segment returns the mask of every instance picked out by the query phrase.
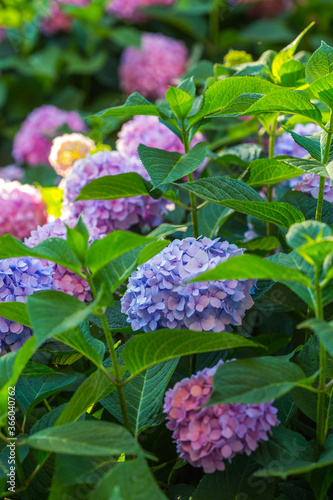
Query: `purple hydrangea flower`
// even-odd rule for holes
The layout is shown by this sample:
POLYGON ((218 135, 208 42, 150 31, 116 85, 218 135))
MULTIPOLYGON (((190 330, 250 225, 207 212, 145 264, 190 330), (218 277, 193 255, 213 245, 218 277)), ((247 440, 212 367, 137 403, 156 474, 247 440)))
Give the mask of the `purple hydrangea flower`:
POLYGON ((77 218, 82 211, 85 223, 91 227, 97 227, 102 235, 117 229, 125 230, 135 224, 139 224, 150 228, 159 225, 162 221, 161 215, 167 211, 168 203, 164 200, 155 200, 148 196, 140 196, 110 200, 93 200, 74 202, 83 187, 93 180, 108 175, 114 175, 122 173, 135 172, 148 180, 149 176, 139 160, 135 157, 124 156, 116 151, 105 151, 86 156, 86 157, 75 162, 69 174, 61 183, 64 190, 64 208, 63 217, 67 219, 77 218))
POLYGON ((48 217, 46 207, 41 195, 40 191, 33 186, 29 185, 23 185, 17 181, 6 181, 0 178, 0 236, 4 234, 10 234, 22 240, 34 229, 40 224, 46 223, 48 217))
MULTIPOLYGON (((82 301, 92 301, 92 296, 88 282, 70 270, 58 264, 52 262, 41 260, 43 267, 51 269, 52 283, 52 289, 72 295, 82 301)), ((30 237, 25 239, 25 244, 31 248, 50 237, 54 237, 66 239, 67 235, 67 230, 63 221, 57 218, 55 221, 38 227, 36 230, 32 231, 30 237)), ((96 228, 90 230, 90 243, 96 239, 99 239, 99 232, 96 228)), ((68 226, 74 226, 74 222, 70 222, 68 226)))
MULTIPOLYGON (((51 267, 45 266, 37 259, 26 257, 21 258, 12 258, 0 260, 0 302, 26 302, 26 297, 38 291, 50 289, 51 285, 51 267)), ((15 322, 0 317, 0 356, 9 351, 17 350, 32 334, 31 329, 15 322)))
POLYGON ((164 98, 166 92, 171 84, 184 73, 187 64, 188 52, 184 43, 180 41, 172 39, 160 34, 146 33, 142 35, 141 48, 132 47, 126 48, 122 55, 119 70, 121 88, 127 95, 137 91, 144 96, 151 99, 164 98))
MULTIPOLYGON (((315 198, 318 199, 320 178, 318 175, 312 174, 303 174, 302 178, 294 188, 294 189, 305 193, 310 194, 315 198)), ((331 179, 325 179, 324 199, 329 202, 333 204, 333 185, 331 179)))
POLYGON ((230 463, 237 454, 245 453, 249 455, 257 448, 260 441, 267 441, 272 427, 277 426, 279 422, 276 415, 278 410, 272 406, 272 402, 254 405, 234 404, 222 404, 209 407, 203 407, 210 398, 213 387, 213 377, 219 365, 224 362, 220 361, 214 368, 201 370, 196 374, 177 383, 174 388, 167 391, 165 396, 164 411, 168 418, 167 428, 174 432, 172 436, 177 445, 177 450, 181 458, 186 459, 193 467, 202 467, 205 473, 212 473, 217 470, 224 471, 226 460, 230 463))
POLYGON ((50 165, 48 160, 52 144, 52 140, 57 134, 57 130, 62 127, 66 126, 73 131, 85 131, 85 125, 79 114, 73 111, 64 111, 52 105, 45 105, 33 110, 27 117, 14 139, 13 152, 13 156, 18 163, 26 163, 31 166, 42 164, 50 165))
POLYGON ((24 176, 24 172, 22 168, 18 166, 14 165, 9 165, 4 167, 0 167, 0 178, 11 181, 16 180, 21 180, 24 176))
POLYGON ((242 254, 244 250, 226 241, 222 242, 218 239, 212 240, 206 237, 202 239, 188 238, 174 241, 158 254, 138 268, 130 278, 127 290, 122 299, 122 312, 126 314, 133 330, 151 331, 163 328, 182 328, 200 331, 231 331, 231 325, 240 325, 247 309, 251 308, 253 304, 251 293, 255 280, 224 280, 196 283, 186 283, 196 276, 212 268, 231 257, 242 254))
POLYGON ((146 7, 160 5, 170 5, 174 4, 176 0, 111 0, 107 7, 107 11, 115 16, 120 19, 126 19, 134 21, 143 21, 147 18, 140 13, 140 9, 146 7))

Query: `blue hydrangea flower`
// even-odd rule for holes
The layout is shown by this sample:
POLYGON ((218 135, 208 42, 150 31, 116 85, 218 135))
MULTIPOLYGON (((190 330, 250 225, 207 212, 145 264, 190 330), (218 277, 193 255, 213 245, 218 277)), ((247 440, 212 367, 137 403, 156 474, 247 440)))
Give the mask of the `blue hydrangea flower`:
MULTIPOLYGON (((37 259, 26 257, 21 258, 12 258, 0 260, 0 302, 26 302, 27 296, 39 291, 51 288, 51 277, 52 267, 43 267, 42 262, 37 259)), ((9 320, 0 317, 0 356, 7 352, 17 350, 32 334, 31 329, 27 327, 9 320)))
POLYGON ((225 280, 197 283, 186 283, 196 276, 212 268, 231 257, 242 254, 244 250, 226 241, 221 242, 219 238, 212 240, 208 238, 199 239, 191 238, 186 238, 182 240, 175 240, 161 252, 139 267, 129 279, 127 290, 122 299, 122 312, 126 314, 133 330, 152 331, 163 328, 180 328, 201 331, 231 331, 231 325, 240 325, 247 309, 251 308, 253 304, 251 293, 255 280, 225 280))

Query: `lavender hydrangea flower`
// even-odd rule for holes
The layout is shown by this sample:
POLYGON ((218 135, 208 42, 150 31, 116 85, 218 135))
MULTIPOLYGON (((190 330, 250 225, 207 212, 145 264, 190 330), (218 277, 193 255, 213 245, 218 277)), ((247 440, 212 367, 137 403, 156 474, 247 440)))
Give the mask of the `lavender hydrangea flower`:
POLYGON ((40 224, 46 223, 48 217, 46 207, 41 194, 34 186, 28 185, 23 185, 17 181, 6 181, 0 178, 0 235, 6 234, 10 234, 22 240, 34 229, 40 224))
POLYGON ((160 34, 146 33, 142 35, 141 48, 132 47, 126 48, 122 55, 119 69, 120 83, 121 88, 126 94, 130 94, 134 92, 139 92, 144 96, 152 99, 163 98, 168 88, 172 83, 184 73, 187 64, 188 52, 184 43, 180 41, 172 39, 160 34))
MULTIPOLYGON (((51 269, 52 283, 52 289, 72 295, 82 301, 92 301, 92 296, 88 282, 70 270, 58 264, 49 261, 41 260, 43 267, 51 269)), ((57 218, 55 221, 46 224, 42 226, 38 226, 36 230, 32 231, 30 237, 25 239, 25 244, 31 248, 50 237, 54 237, 66 239, 67 233, 66 227, 63 221, 57 218)), ((96 229, 90 229, 90 243, 96 239, 99 239, 99 231, 96 229)), ((68 226, 74 226, 74 222, 70 222, 68 226)))
POLYGON ((115 16, 120 19, 125 19, 135 21, 142 21, 146 20, 146 17, 140 13, 140 9, 146 7, 160 5, 171 5, 175 3, 175 0, 111 0, 107 7, 107 11, 115 16))
POLYGON ((220 263, 234 256, 242 254, 244 250, 226 241, 222 242, 218 238, 213 241, 206 237, 202 239, 188 238, 174 241, 158 254, 138 268, 129 279, 127 290, 122 299, 122 312, 126 314, 133 330, 151 331, 163 328, 182 328, 200 331, 231 331, 231 325, 240 325, 247 309, 251 308, 253 304, 251 293, 255 280, 224 280, 196 283, 186 283, 203 272, 213 268, 220 263))
POLYGON ((86 156, 91 151, 96 147, 95 143, 90 138, 78 133, 71 134, 67 134, 57 137, 53 140, 49 158, 49 162, 59 176, 65 177, 70 171, 75 161, 86 156))
POLYGON ((149 176, 139 160, 135 157, 127 157, 116 151, 105 151, 86 156, 86 157, 75 162, 70 173, 61 183, 64 190, 64 204, 63 219, 77 218, 82 211, 84 221, 88 226, 97 227, 102 235, 117 229, 125 230, 135 224, 139 224, 150 228, 159 225, 162 221, 161 215, 170 207, 165 200, 155 200, 148 196, 140 196, 110 200, 91 200, 74 202, 83 187, 93 180, 108 175, 114 175, 122 173, 135 172, 148 180, 149 176))
POLYGON ((57 130, 61 127, 66 126, 73 131, 80 132, 86 130, 85 125, 79 114, 73 111, 64 111, 52 105, 45 105, 33 110, 27 117, 14 139, 13 152, 13 156, 18 163, 26 163, 31 166, 35 166, 41 164, 49 165, 49 156, 53 137, 57 134, 57 130))
MULTIPOLYGON (((318 175, 312 174, 304 174, 302 178, 294 188, 294 189, 305 193, 310 194, 315 198, 318 199, 320 178, 318 175)), ((333 204, 333 182, 329 179, 325 179, 324 198, 327 201, 333 204)))
POLYGON ((257 448, 260 441, 267 441, 272 427, 278 426, 277 410, 270 402, 256 405, 232 404, 222 404, 209 407, 203 407, 210 397, 213 387, 213 377, 219 365, 224 362, 220 361, 215 367, 201 371, 196 374, 177 383, 174 388, 167 391, 165 396, 164 411, 168 418, 167 428, 174 432, 172 436, 177 445, 177 452, 194 467, 202 467, 205 473, 212 473, 218 470, 223 471, 225 467, 225 461, 231 462, 237 454, 245 453, 249 455, 257 448))
POLYGON ((11 181, 16 180, 21 180, 24 176, 24 172, 22 168, 18 166, 14 165, 9 165, 4 167, 0 167, 0 178, 11 181))
MULTIPOLYGON (((38 291, 50 289, 51 285, 51 267, 45 266, 37 259, 25 257, 23 258, 12 258, 0 260, 0 302, 26 302, 26 297, 38 291)), ((15 322, 0 317, 0 356, 9 351, 17 350, 32 334, 31 329, 15 322)))

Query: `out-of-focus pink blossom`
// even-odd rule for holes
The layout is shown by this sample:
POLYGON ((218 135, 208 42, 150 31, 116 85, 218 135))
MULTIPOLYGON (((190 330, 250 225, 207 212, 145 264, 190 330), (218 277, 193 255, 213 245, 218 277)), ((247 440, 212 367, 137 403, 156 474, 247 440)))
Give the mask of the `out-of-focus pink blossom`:
POLYGON ((187 48, 183 42, 165 36, 160 34, 146 33, 142 35, 141 48, 132 47, 126 48, 122 55, 119 70, 121 88, 127 95, 137 91, 144 96, 152 99, 163 98, 168 88, 173 82, 183 74, 186 68, 188 56, 187 48))
POLYGON ((140 13, 140 9, 151 6, 162 5, 170 5, 174 4, 176 0, 111 0, 107 7, 107 11, 115 16, 120 19, 126 19, 139 22, 148 19, 140 13))

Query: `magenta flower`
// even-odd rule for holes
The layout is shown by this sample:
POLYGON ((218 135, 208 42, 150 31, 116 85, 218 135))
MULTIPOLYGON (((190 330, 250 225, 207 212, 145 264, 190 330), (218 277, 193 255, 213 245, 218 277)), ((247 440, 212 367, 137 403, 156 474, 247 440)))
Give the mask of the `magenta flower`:
MULTIPOLYGON (((13 258, 0 260, 0 302, 26 302, 26 297, 38 291, 49 289, 51 285, 51 268, 43 265, 38 259, 25 257, 21 258, 13 258)), ((0 318, 0 357, 7 352, 17 350, 32 334, 31 329, 25 326, 1 317, 0 318)))
POLYGON ((193 278, 234 256, 242 254, 244 250, 226 241, 212 240, 205 238, 197 240, 193 238, 186 238, 182 240, 175 240, 158 254, 138 268, 129 279, 127 290, 122 299, 122 312, 126 314, 133 330, 153 331, 163 328, 181 328, 202 331, 231 331, 231 325, 241 325, 246 310, 253 306, 253 301, 251 295, 255 280, 224 280, 208 282, 188 283, 193 278))
POLYGON ((83 131, 87 128, 77 112, 73 111, 64 111, 52 105, 45 105, 33 110, 24 121, 14 139, 13 152, 13 156, 18 163, 26 163, 31 166, 35 166, 41 164, 49 165, 48 160, 52 143, 52 139, 57 135, 57 131, 62 127, 67 127, 73 131, 83 131))
POLYGON ((170 5, 174 4, 176 0, 111 0, 107 7, 107 11, 115 16, 120 19, 126 19, 139 22, 146 20, 146 17, 140 13, 140 9, 146 7, 160 5, 170 5))
POLYGON ((206 407, 202 407, 209 401, 213 388, 213 377, 222 360, 215 367, 201 371, 196 374, 177 383, 174 388, 167 391, 165 396, 164 411, 168 418, 167 428, 173 431, 172 437, 177 446, 177 452, 194 467, 202 467, 205 473, 212 473, 218 470, 223 471, 225 467, 225 461, 231 462, 235 455, 245 453, 249 456, 258 446, 258 442, 267 441, 272 427, 279 425, 276 408, 272 406, 272 402, 254 405, 232 404, 223 404, 206 407))
POLYGON ((91 181, 104 176, 132 172, 136 172, 148 180, 149 176, 139 160, 135 157, 130 157, 122 155, 116 151, 106 151, 89 154, 84 158, 75 162, 69 175, 64 178, 62 186, 64 190, 64 206, 63 217, 67 219, 78 217, 82 211, 84 221, 88 226, 98 228, 101 234, 104 235, 116 229, 127 229, 136 224, 150 228, 157 226, 162 222, 161 214, 165 214, 169 206, 165 200, 155 200, 148 196, 140 196, 110 200, 102 200, 74 201, 83 187, 91 181))
POLYGON ((22 240, 34 229, 40 224, 46 223, 48 217, 46 209, 46 204, 43 202, 41 193, 34 186, 28 185, 23 185, 17 181, 5 181, 0 178, 0 235, 10 234, 22 240))
MULTIPOLYGON (((88 282, 70 270, 58 264, 48 261, 41 260, 43 267, 51 269, 52 283, 52 289, 72 295, 82 301, 92 301, 92 296, 88 282)), ((25 239, 25 244, 31 248, 45 240, 51 237, 66 239, 67 233, 66 227, 63 221, 57 218, 55 221, 46 224, 42 226, 38 226, 36 230, 32 231, 30 236, 25 239)), ((96 228, 90 230, 90 243, 99 238, 99 232, 96 228)), ((70 222, 68 226, 74 226, 74 222, 70 222)))
POLYGON ((164 97, 169 85, 170 85, 185 72, 188 56, 188 52, 184 43, 180 41, 172 39, 160 34, 146 33, 142 35, 141 48, 132 47, 126 48, 122 55, 119 69, 120 83, 121 88, 126 94, 130 94, 136 91, 148 98, 155 99, 164 97))

